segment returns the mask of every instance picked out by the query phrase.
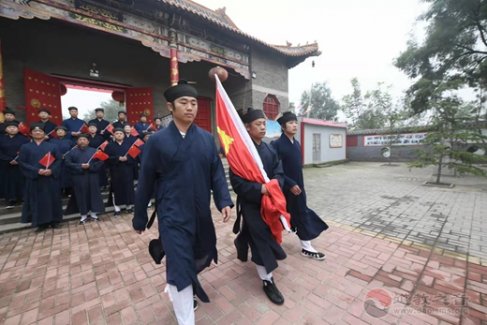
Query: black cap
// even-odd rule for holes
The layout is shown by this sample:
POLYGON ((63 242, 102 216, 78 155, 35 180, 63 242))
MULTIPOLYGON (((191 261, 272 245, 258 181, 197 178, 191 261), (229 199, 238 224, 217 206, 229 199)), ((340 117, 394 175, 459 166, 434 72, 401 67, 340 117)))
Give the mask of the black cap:
POLYGON ((162 243, 160 239, 154 239, 150 241, 148 249, 151 256, 155 262, 157 264, 161 264, 161 262, 165 254, 162 243))
POLYGON ((11 114, 15 116, 16 115, 15 111, 10 108, 6 107, 3 112, 5 116, 5 114, 11 114))
POLYGON ((96 108, 95 111, 96 112, 100 111, 103 112, 104 112, 104 109, 102 108, 96 108))
POLYGON ((78 140, 80 138, 84 138, 89 139, 89 135, 85 133, 81 133, 83 134, 78 135, 78 140))
POLYGON ((39 129, 43 131, 44 131, 44 127, 45 127, 44 123, 32 123, 30 126, 30 131, 33 131, 35 129, 39 129))
POLYGON ((13 120, 15 121, 8 121, 4 123, 5 127, 6 128, 10 126, 14 126, 18 127, 19 123, 20 122, 13 120))
POLYGON ((160 117, 154 117, 153 121, 156 121, 157 119, 162 120, 162 118, 160 117))
POLYGON ((70 111, 74 110, 78 111, 78 108, 74 106, 70 106, 69 108, 68 106, 68 111, 70 111))
POLYGON ((297 121, 297 116, 293 113, 289 111, 286 112, 285 111, 281 117, 277 119, 277 122, 282 126, 286 124, 287 122, 292 121, 297 121))
POLYGON ((38 113, 45 112, 49 115, 51 115, 50 111, 45 108, 41 108, 38 112, 38 113))
POLYGON ((118 111, 118 115, 122 114, 122 113, 126 115, 127 113, 124 111, 118 111))
POLYGON ((120 128, 118 127, 113 129, 113 133, 118 132, 120 132, 125 133, 123 128, 120 128))
POLYGON ((87 125, 89 126, 93 126, 97 127, 97 123, 95 122, 91 122, 87 125))
POLYGON ((57 130, 61 129, 67 132, 68 130, 65 126, 61 125, 59 127, 58 125, 55 129, 57 130))
POLYGON ((258 119, 262 118, 266 119, 266 117, 263 111, 259 109, 254 109, 251 107, 249 107, 244 115, 241 110, 239 113, 243 122, 246 123, 250 123, 258 119))
POLYGON ((169 88, 164 92, 164 96, 166 100, 166 101, 171 102, 181 97, 187 96, 197 98, 198 94, 197 90, 192 86, 188 84, 186 80, 180 80, 177 85, 173 86, 169 88))

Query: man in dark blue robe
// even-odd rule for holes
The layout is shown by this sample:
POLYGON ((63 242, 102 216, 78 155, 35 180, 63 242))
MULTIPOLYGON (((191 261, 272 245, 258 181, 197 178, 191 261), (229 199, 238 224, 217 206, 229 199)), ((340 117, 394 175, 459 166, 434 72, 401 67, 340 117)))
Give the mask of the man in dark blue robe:
MULTIPOLYGON (((279 243, 275 240, 268 225, 264 221, 261 215, 261 206, 262 196, 268 194, 265 185, 257 182, 247 180, 233 173, 230 168, 230 182, 237 196, 237 206, 241 209, 234 226, 234 232, 238 234, 235 243, 238 258, 243 261, 247 261, 248 246, 250 246, 253 261, 256 265, 257 272, 263 283, 263 289, 266 295, 273 303, 281 306, 284 302, 284 297, 276 286, 272 273, 278 266, 277 261, 285 259, 286 254, 279 243), (241 228, 240 225, 241 217, 243 220, 241 228)), ((262 161, 264 169, 269 179, 277 179, 282 189, 284 178, 282 167, 276 153, 271 146, 263 141, 266 133, 266 120, 263 111, 249 108, 242 119, 262 161)))
POLYGON ((65 157, 71 153, 71 149, 74 147, 74 143, 73 139, 67 136, 67 128, 64 126, 57 126, 56 129, 56 136, 48 141, 53 144, 57 147, 58 152, 61 156, 60 167, 60 189, 62 193, 66 196, 70 194, 72 185, 70 175, 65 170, 65 157))
POLYGON ((8 108, 5 108, 3 112, 4 116, 4 122, 0 123, 0 134, 5 134, 6 123, 9 122, 16 122, 17 124, 21 123, 14 118, 16 118, 16 114, 15 111, 7 107, 8 108))
POLYGON ((122 206, 126 207, 128 213, 131 213, 134 202, 134 169, 135 161, 128 153, 129 150, 132 144, 125 140, 123 129, 114 129, 114 141, 109 143, 104 152, 109 156, 108 163, 111 182, 110 191, 113 195, 113 199, 115 212, 114 215, 118 217, 121 213, 122 206))
POLYGON ((61 196, 59 188, 59 177, 61 157, 55 145, 44 140, 45 134, 42 123, 35 123, 30 126, 32 141, 25 144, 21 147, 18 160, 22 171, 26 179, 25 193, 21 219, 21 222, 26 223, 31 222, 33 227, 38 227, 38 230, 43 230, 50 226, 56 228, 62 220, 62 207, 61 196), (44 165, 40 163, 42 159, 49 156, 49 162, 55 159, 53 163, 44 165))
POLYGON ((102 136, 105 140, 109 138, 110 134, 106 129, 110 123, 110 122, 104 119, 104 109, 102 108, 96 108, 95 110, 96 118, 89 121, 88 124, 89 125, 95 124, 97 128, 97 134, 102 136))
POLYGON ((286 112, 277 120, 281 126, 282 133, 279 139, 271 143, 275 149, 282 162, 285 178, 283 191, 286 198, 288 212, 291 214, 291 222, 292 226, 300 240, 302 249, 301 255, 317 260, 325 260, 325 254, 317 251, 312 245, 310 241, 318 237, 322 232, 328 228, 327 224, 312 210, 307 207, 302 168, 301 151, 301 147, 299 142, 294 137, 297 132, 297 116, 291 112, 286 112))
MULTIPOLYGON (((89 135, 88 133, 89 146, 96 149, 100 147, 106 140, 105 139, 102 135, 98 134, 98 129, 95 123, 91 122, 89 124, 89 135)), ((102 164, 104 165, 99 169, 98 175, 99 173, 99 184, 101 187, 105 187, 108 185, 107 168, 106 164, 102 164)))
POLYGON ((63 125, 67 130, 67 137, 74 140, 75 141, 77 137, 81 134, 82 128, 85 123, 85 122, 77 117, 78 115, 78 110, 76 107, 72 106, 68 108, 70 116, 70 118, 63 120, 62 126, 63 125))
POLYGON ((55 136, 55 130, 57 126, 56 124, 49 120, 51 115, 50 111, 44 108, 41 108, 38 113, 39 121, 39 123, 43 123, 44 125, 44 131, 46 134, 46 140, 55 136))
POLYGON ((150 128, 150 124, 147 121, 147 116, 144 114, 143 113, 140 117, 139 122, 137 122, 134 126, 134 127, 139 134, 139 138, 141 138, 142 139, 144 134, 148 132, 150 128))
POLYGON ((127 121, 127 116, 125 111, 119 111, 118 114, 118 119, 117 121, 113 123, 113 127, 116 128, 122 128, 122 129, 128 124, 127 121))
POLYGON ((80 224, 84 224, 88 219, 88 212, 90 212, 90 218, 94 220, 98 220, 97 214, 104 213, 104 205, 99 184, 99 172, 104 162, 93 157, 97 150, 88 146, 88 135, 82 133, 78 138, 76 148, 73 149, 70 154, 66 156, 65 163, 67 169, 71 175, 75 200, 80 213, 80 224))
POLYGON ((21 172, 18 161, 18 156, 21 146, 29 142, 28 138, 18 133, 18 124, 13 121, 5 123, 5 135, 0 135, 0 169, 3 171, 2 176, 2 192, 7 204, 7 209, 12 208, 19 202, 22 200, 24 189, 24 178, 21 172))
POLYGON ((183 82, 168 89, 164 94, 173 117, 173 122, 166 128, 152 135, 145 145, 136 197, 136 204, 132 227, 139 233, 143 232, 148 221, 147 206, 155 189, 156 205, 160 237, 166 256, 166 269, 167 289, 172 299, 173 306, 179 325, 194 324, 193 292, 204 302, 209 301, 196 275, 210 264, 212 260, 217 261, 216 236, 210 208, 211 191, 212 189, 215 205, 222 212, 224 222, 229 221, 232 204, 222 165, 213 137, 193 123, 197 112, 197 93, 195 88, 183 82))

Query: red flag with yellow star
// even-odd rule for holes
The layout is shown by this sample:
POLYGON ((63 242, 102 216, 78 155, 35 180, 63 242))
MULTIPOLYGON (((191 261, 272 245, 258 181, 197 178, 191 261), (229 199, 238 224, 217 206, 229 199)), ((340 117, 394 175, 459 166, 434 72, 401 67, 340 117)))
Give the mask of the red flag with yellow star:
POLYGON ((278 243, 282 243, 282 233, 283 227, 289 231, 290 216, 286 209, 286 201, 276 179, 269 180, 264 168, 260 157, 245 127, 221 83, 215 74, 216 85, 216 107, 217 129, 221 144, 223 148, 232 172, 241 177, 250 181, 261 183, 265 185, 269 195, 262 195, 261 210, 261 214, 264 221, 270 228, 275 239, 278 243))

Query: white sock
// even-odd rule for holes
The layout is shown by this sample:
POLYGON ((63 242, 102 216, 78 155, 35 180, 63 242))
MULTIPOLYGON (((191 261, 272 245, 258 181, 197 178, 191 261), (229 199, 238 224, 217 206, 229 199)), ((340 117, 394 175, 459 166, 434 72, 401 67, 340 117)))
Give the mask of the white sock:
POLYGON ((120 212, 121 210, 121 208, 115 204, 116 200, 115 202, 115 196, 113 192, 112 195, 113 204, 115 212, 120 212))
POLYGON ((301 245, 302 249, 304 249, 310 252, 316 253, 318 251, 312 246, 311 241, 306 241, 300 240, 301 245))
POLYGON ((256 265, 257 272, 262 281, 263 280, 264 280, 272 282, 272 272, 268 273, 267 272, 264 266, 256 265))
POLYGON ((94 219, 98 219, 98 218, 95 212, 91 212, 90 215, 91 218, 94 219))
POLYGON ((176 286, 167 284, 165 291, 168 293, 169 297, 172 302, 174 311, 179 325, 195 325, 195 318, 193 302, 193 290, 192 285, 187 286, 187 287, 180 291, 178 291, 176 286))
POLYGON ((81 215, 80 221, 82 221, 80 222, 86 221, 87 217, 87 215, 81 215))

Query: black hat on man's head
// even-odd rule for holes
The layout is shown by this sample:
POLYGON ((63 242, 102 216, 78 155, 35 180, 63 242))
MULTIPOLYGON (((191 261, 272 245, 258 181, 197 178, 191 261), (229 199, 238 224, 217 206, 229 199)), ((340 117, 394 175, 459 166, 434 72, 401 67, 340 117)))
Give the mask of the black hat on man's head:
POLYGON ((118 115, 122 114, 126 115, 127 113, 124 111, 118 111, 118 115))
POLYGON ((83 138, 85 138, 89 140, 89 135, 85 133, 81 133, 83 134, 78 135, 78 139, 83 138))
POLYGON ((281 117, 277 119, 277 122, 282 126, 284 126, 287 122, 292 121, 297 121, 297 116, 293 113, 289 111, 286 112, 285 111, 281 117))
POLYGON ((88 125, 89 127, 94 126, 94 127, 98 127, 97 123, 95 122, 90 122, 88 125))
POLYGON ((258 119, 262 118, 266 119, 266 117, 263 111, 259 109, 255 109, 251 107, 249 107, 246 112, 245 114, 241 115, 241 118, 244 123, 250 123, 258 119))
POLYGON ((98 111, 104 112, 104 109, 102 108, 97 108, 96 107, 95 112, 100 112, 98 111))
POLYGON ((5 114, 11 114, 15 116, 16 115, 15 111, 10 108, 6 107, 8 108, 5 108, 3 112, 5 116, 5 114))
POLYGON ((8 121, 4 123, 5 127, 6 128, 10 126, 14 126, 18 127, 19 123, 20 122, 13 120, 15 121, 8 121))
POLYGON ((198 94, 197 90, 192 86, 188 84, 186 80, 180 80, 177 85, 173 86, 169 88, 164 92, 164 96, 167 102, 173 102, 177 99, 184 96, 197 98, 198 94))
POLYGON ((36 129, 40 129, 40 130, 44 131, 45 126, 44 123, 32 123, 30 126, 30 131, 32 131, 36 129))
POLYGON ((41 108, 38 112, 39 113, 44 112, 48 114, 49 115, 51 115, 50 111, 45 108, 41 108))
POLYGON ((58 126, 54 129, 58 130, 61 129, 67 132, 68 131, 67 127, 66 127, 62 125, 58 126))
POLYGON ((68 107, 68 111, 70 111, 74 110, 78 111, 78 108, 74 106, 70 106, 72 107, 68 107))
POLYGON ((113 129, 113 133, 118 132, 120 132, 125 133, 123 128, 120 128, 118 127, 113 129))

